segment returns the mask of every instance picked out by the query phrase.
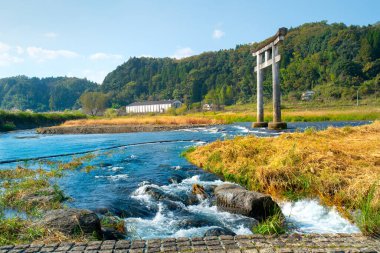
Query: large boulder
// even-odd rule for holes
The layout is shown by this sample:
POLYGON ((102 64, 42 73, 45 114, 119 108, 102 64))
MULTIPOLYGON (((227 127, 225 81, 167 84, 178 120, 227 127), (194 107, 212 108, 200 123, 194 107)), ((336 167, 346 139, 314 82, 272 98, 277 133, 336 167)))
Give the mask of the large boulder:
POLYGON ((39 223, 39 224, 46 228, 59 231, 66 235, 72 236, 81 235, 85 235, 96 236, 100 238, 102 234, 100 220, 97 215, 93 212, 89 210, 81 209, 59 209, 47 212, 39 223))
POLYGON ((280 209, 276 202, 274 202, 270 196, 253 191, 249 191, 242 187, 234 184, 225 184, 217 186, 214 190, 217 201, 217 205, 218 209, 229 212, 240 214, 257 219, 257 220, 262 221, 276 213, 280 212, 280 209))
POLYGON ((235 233, 231 230, 224 228, 213 228, 208 230, 207 230, 204 235, 204 237, 210 236, 214 236, 229 235, 234 236, 237 234, 235 233))

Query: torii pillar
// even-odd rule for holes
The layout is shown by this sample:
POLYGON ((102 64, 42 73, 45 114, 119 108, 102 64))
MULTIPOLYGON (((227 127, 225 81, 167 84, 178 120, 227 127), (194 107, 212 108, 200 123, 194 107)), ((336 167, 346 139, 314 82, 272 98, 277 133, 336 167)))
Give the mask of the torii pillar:
POLYGON ((257 65, 254 70, 257 72, 257 122, 252 123, 253 127, 267 127, 267 125, 269 129, 287 129, 287 124, 281 120, 281 97, 279 73, 279 63, 281 59, 281 55, 279 55, 278 46, 283 41, 285 36, 287 32, 287 28, 280 28, 276 34, 272 37, 268 39, 252 54, 257 60, 257 65), (272 65, 273 106, 273 122, 268 123, 264 121, 264 113, 263 90, 263 69, 272 65))

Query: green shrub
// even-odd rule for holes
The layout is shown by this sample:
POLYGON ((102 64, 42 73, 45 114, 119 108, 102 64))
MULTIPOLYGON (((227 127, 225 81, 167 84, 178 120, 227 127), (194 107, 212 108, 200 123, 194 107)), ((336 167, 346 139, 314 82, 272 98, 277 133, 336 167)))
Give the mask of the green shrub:
POLYGON ((277 235, 282 234, 286 232, 286 228, 285 221, 284 217, 280 210, 278 209, 275 214, 268 218, 262 222, 260 222, 257 226, 253 228, 253 232, 256 233, 266 235, 277 235))

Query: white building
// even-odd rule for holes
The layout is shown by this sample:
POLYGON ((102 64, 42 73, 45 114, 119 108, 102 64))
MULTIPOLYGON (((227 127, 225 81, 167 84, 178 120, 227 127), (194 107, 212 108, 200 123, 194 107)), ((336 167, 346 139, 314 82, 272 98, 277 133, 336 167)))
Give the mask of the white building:
POLYGON ((182 103, 180 101, 176 100, 164 100, 160 101, 153 101, 139 102, 135 102, 127 106, 126 107, 126 113, 148 113, 152 112, 157 113, 162 113, 166 111, 170 108, 173 107, 173 108, 177 108, 181 107, 182 103))

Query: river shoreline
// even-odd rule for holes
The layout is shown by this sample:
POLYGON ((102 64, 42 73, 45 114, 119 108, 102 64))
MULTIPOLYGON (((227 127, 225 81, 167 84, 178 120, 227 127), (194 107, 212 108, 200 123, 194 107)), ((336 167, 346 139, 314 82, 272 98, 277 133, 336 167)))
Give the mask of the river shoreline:
POLYGON ((195 128, 200 127, 213 126, 214 125, 202 124, 176 125, 143 124, 142 124, 132 125, 105 125, 83 126, 59 126, 39 128, 35 130, 39 134, 92 134, 115 133, 123 133, 146 132, 170 131, 188 128, 195 128))

